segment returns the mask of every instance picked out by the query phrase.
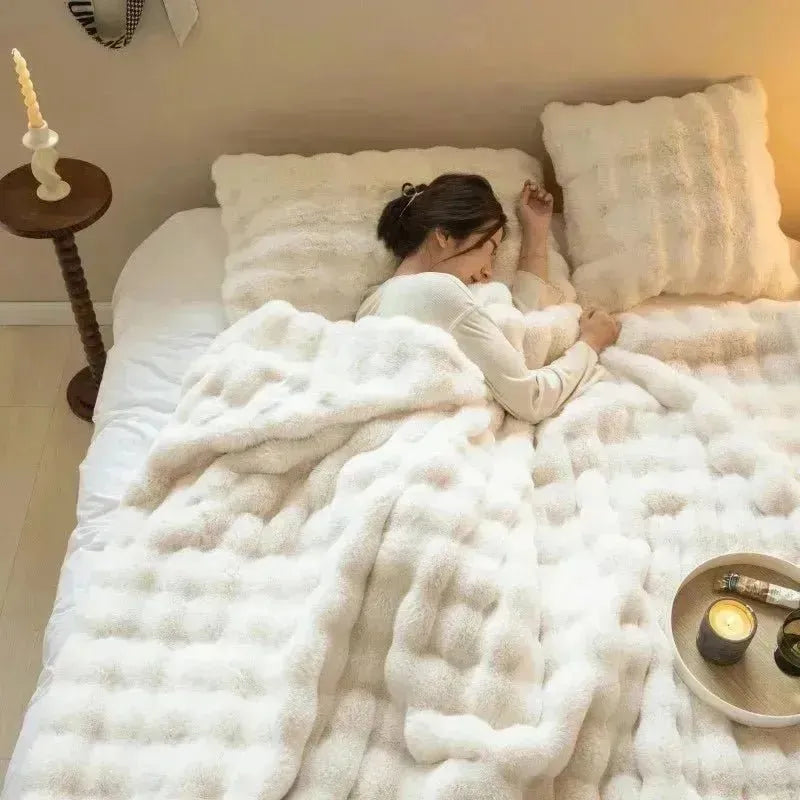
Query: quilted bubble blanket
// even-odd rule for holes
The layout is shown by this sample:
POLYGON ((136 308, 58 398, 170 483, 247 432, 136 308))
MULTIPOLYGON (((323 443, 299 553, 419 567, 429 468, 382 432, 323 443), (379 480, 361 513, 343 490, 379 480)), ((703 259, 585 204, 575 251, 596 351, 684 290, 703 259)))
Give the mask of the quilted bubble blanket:
POLYGON ((80 606, 77 630, 61 650, 46 697, 43 723, 23 769, 26 799, 99 798, 341 799, 358 798, 625 800, 800 797, 800 730, 765 731, 737 726, 693 698, 674 673, 665 627, 670 596, 684 574, 705 557, 737 549, 764 550, 795 561, 800 557, 800 304, 760 302, 624 315, 621 342, 603 355, 606 376, 536 429, 505 416, 486 394, 481 375, 446 333, 403 319, 332 323, 275 301, 235 323, 191 370, 178 408, 117 515, 115 543, 95 556, 93 588, 80 606))

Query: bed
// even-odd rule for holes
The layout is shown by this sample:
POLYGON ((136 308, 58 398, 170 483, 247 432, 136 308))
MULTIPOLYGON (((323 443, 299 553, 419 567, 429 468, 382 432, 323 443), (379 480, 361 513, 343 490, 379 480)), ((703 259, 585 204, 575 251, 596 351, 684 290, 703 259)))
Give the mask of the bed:
POLYGON ((17 771, 28 742, 34 737, 37 724, 37 700, 51 678, 49 668, 70 630, 74 603, 87 581, 86 552, 101 548, 110 534, 105 519, 117 506, 155 437, 177 405, 182 377, 189 366, 227 324, 219 295, 226 249, 218 208, 200 208, 181 212, 165 222, 134 252, 118 280, 113 299, 114 346, 110 349, 104 379, 95 412, 93 439, 81 467, 77 511, 78 525, 70 537, 53 610, 45 635, 42 673, 7 772, 3 798, 20 797, 17 771))
MULTIPOLYGON (((694 699, 675 675, 663 623, 671 590, 696 561, 728 549, 764 549, 790 560, 798 559, 800 441, 794 421, 800 402, 800 302, 696 296, 654 299, 626 311, 619 345, 603 354, 606 377, 536 429, 504 415, 486 394, 482 376, 443 332, 401 319, 331 322, 312 312, 330 300, 342 315, 386 265, 367 254, 350 273, 352 241, 375 247, 370 225, 387 188, 374 189, 367 178, 387 168, 380 181, 398 186, 397 175, 428 173, 437 158, 466 169, 486 152, 404 151, 403 163, 386 168, 385 154, 224 160, 215 169, 222 211, 202 208, 173 217, 133 254, 115 293, 115 340, 98 404, 95 436, 82 468, 78 528, 72 538, 45 647, 45 670, 7 775, 4 798, 96 797, 444 798, 794 798, 800 785, 800 733, 740 728, 694 699), (218 296, 225 253, 220 218, 229 238, 223 305, 218 296), (332 244, 341 225, 349 226, 341 253, 332 244), (225 169, 237 173, 235 186, 220 188, 225 169)), ((577 306, 547 318, 547 337, 488 298, 486 308, 514 333, 529 360, 554 358, 574 340, 577 306)), ((491 183, 510 194, 537 167, 517 151, 498 155, 491 183)), ((554 252, 555 273, 568 277, 554 252)))

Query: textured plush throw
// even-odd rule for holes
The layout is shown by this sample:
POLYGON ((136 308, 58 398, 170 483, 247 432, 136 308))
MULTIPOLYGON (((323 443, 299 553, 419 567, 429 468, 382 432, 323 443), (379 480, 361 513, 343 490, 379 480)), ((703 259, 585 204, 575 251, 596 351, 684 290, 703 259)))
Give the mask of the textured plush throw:
POLYGON ((94 586, 81 605, 77 632, 65 643, 47 690, 42 725, 24 768, 25 800, 73 798, 229 798, 233 800, 400 798, 407 800, 685 800, 790 800, 800 795, 800 730, 742 729, 696 701, 674 676, 665 630, 669 594, 698 560, 731 549, 764 550, 796 561, 800 557, 799 518, 800 305, 761 302, 625 317, 620 344, 603 357, 611 376, 567 404, 562 413, 533 431, 488 402, 481 375, 444 332, 403 319, 332 323, 279 302, 267 304, 226 331, 189 373, 183 398, 119 513, 116 543, 96 555, 94 586))
MULTIPOLYGON (((490 181, 509 218, 508 233, 496 258, 496 278, 511 284, 520 247, 519 228, 513 206, 526 178, 541 179, 541 166, 534 158, 518 150, 460 149, 439 147, 425 150, 367 151, 352 155, 324 154, 311 157, 243 155, 219 157, 212 170, 229 245, 223 294, 232 321, 274 299, 285 299, 300 309, 314 311, 333 319, 353 319, 368 288, 389 278, 396 265, 376 236, 377 221, 384 204, 399 195, 403 182, 425 183, 446 172, 480 173, 490 181)), ((575 297, 565 262, 551 236, 550 245, 551 279, 569 301, 575 297)))
POLYGON ((778 226, 781 209, 775 184, 773 163, 767 149, 766 96, 760 82, 751 78, 720 85, 678 99, 659 97, 637 104, 622 102, 610 106, 549 104, 542 115, 546 147, 554 162, 558 183, 563 187, 566 226, 575 287, 582 303, 614 310, 627 309, 659 293, 787 297, 799 283, 790 265, 787 241, 778 226))

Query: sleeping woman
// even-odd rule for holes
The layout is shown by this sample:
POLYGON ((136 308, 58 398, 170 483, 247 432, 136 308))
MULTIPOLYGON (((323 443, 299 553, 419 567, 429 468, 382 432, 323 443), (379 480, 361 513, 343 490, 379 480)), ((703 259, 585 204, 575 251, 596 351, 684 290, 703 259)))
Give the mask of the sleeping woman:
MULTIPOLYGON (((404 184, 401 196, 388 203, 380 216, 377 235, 400 261, 393 277, 369 292, 357 315, 408 316, 451 332, 463 353, 480 368, 495 399, 513 416, 535 424, 552 415, 594 378, 599 353, 616 341, 620 329, 615 319, 601 310, 587 310, 580 318, 580 339, 560 358, 539 369, 528 369, 522 354, 513 347, 496 323, 479 307, 467 285, 491 281, 494 256, 504 235, 506 216, 488 181, 477 175, 443 174, 428 185, 404 184)), ((512 294, 515 306, 524 313, 564 301, 560 291, 549 283, 547 245, 553 205, 552 195, 528 181, 522 189, 517 209, 522 231, 522 242, 512 294)))

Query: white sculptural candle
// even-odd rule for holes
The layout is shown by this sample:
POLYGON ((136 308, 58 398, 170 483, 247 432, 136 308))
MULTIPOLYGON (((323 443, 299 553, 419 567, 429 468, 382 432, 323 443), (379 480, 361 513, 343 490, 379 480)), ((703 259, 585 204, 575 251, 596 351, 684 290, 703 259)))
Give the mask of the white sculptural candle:
POLYGON ((16 72, 27 111, 28 130, 23 137, 23 144, 33 152, 31 163, 31 171, 38 182, 37 195, 41 200, 52 202, 60 200, 67 196, 71 189, 70 185, 61 179, 55 168, 59 157, 55 147, 59 140, 58 134, 49 128, 41 113, 38 100, 26 61, 15 47, 12 53, 16 72))

